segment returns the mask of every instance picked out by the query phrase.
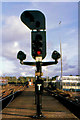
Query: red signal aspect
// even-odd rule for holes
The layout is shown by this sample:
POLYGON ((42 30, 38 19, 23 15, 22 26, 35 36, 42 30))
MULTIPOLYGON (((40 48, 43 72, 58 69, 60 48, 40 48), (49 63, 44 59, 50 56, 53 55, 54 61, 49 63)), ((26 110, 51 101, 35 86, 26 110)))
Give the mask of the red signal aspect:
POLYGON ((37 54, 40 55, 41 53, 41 51, 37 51, 37 54))

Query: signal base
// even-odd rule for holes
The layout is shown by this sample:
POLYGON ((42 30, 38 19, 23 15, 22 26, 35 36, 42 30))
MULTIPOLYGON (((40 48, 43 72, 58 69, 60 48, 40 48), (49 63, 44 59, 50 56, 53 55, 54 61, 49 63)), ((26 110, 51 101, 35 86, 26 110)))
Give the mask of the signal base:
POLYGON ((41 113, 40 115, 36 115, 31 118, 39 119, 44 118, 46 117, 41 113))

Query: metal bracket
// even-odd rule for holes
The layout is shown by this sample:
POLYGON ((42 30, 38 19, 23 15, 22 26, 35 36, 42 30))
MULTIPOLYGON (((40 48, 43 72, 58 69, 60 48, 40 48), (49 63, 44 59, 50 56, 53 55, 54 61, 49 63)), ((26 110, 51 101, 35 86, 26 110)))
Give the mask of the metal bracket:
MULTIPOLYGON (((59 62, 55 60, 53 63, 52 61, 46 62, 40 62, 41 66, 46 66, 56 64, 59 62)), ((26 62, 20 61, 21 64, 24 65, 36 66, 36 62, 26 62)))

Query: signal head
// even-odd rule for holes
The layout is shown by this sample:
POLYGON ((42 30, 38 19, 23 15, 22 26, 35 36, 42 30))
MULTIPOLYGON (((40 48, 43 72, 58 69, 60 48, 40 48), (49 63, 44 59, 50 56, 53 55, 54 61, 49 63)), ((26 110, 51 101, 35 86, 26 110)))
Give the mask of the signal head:
POLYGON ((46 31, 32 31, 32 40, 31 38, 32 42, 31 40, 32 48, 32 56, 35 60, 36 58, 37 57, 42 57, 42 59, 44 59, 46 55, 46 31))
POLYGON ((54 52, 53 50, 52 57, 53 59, 57 61, 61 56, 60 53, 59 53, 55 50, 54 52))
POLYGON ((17 55, 17 60, 18 58, 21 62, 22 61, 26 59, 26 54, 23 53, 25 52, 19 51, 17 55))
POLYGON ((40 11, 36 10, 28 10, 24 11, 21 15, 21 20, 28 28, 32 30, 37 29, 38 30, 47 28, 45 26, 45 18, 44 14, 40 11))

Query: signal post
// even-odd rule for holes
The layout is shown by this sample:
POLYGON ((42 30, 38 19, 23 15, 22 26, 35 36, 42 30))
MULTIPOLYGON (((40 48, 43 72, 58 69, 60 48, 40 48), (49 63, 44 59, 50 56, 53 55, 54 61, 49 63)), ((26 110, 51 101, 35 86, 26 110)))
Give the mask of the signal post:
POLYGON ((21 20, 31 31, 31 54, 33 58, 34 60, 35 58, 35 62, 24 62, 23 60, 27 59, 26 58, 26 54, 24 52, 20 51, 19 51, 17 55, 17 59, 19 59, 21 64, 24 65, 36 66, 36 70, 35 74, 36 78, 35 83, 35 94, 36 110, 36 115, 32 117, 35 118, 40 118, 44 117, 41 110, 42 108, 42 102, 43 86, 43 80, 41 78, 42 74, 43 76, 42 70, 42 66, 52 65, 53 64, 57 64, 58 62, 59 57, 60 59, 60 54, 56 51, 55 50, 52 54, 52 58, 56 61, 42 62, 42 61, 46 56, 46 32, 45 21, 45 17, 43 13, 37 10, 28 10, 24 11, 21 15, 21 20))
POLYGON ((43 80, 41 79, 42 71, 42 67, 39 61, 37 62, 36 63, 36 71, 35 76, 36 74, 35 87, 35 97, 36 111, 36 115, 32 117, 37 118, 39 118, 44 117, 42 113, 42 109, 41 111, 42 107, 42 101, 43 87, 43 80))

